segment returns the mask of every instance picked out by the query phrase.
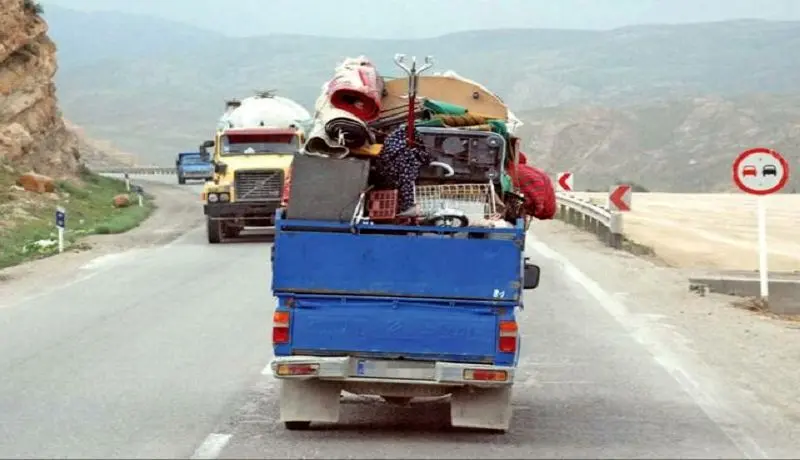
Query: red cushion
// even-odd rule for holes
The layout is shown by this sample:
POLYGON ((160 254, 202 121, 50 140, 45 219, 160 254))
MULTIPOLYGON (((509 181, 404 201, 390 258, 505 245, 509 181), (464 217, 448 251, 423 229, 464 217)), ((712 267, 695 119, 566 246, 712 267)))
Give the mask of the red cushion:
POLYGON ((509 165, 508 172, 512 179, 512 183, 519 186, 521 192, 526 199, 525 208, 526 213, 533 216, 538 219, 542 220, 553 219, 556 213, 556 204, 555 189, 551 180, 545 171, 527 164, 527 160, 521 151, 520 154, 519 174, 514 174, 514 165, 509 165))

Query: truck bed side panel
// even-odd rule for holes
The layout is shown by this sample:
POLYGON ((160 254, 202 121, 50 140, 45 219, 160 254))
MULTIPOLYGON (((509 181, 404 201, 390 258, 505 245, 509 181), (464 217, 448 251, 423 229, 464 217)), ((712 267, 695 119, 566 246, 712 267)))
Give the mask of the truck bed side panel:
POLYGON ((460 238, 302 231, 279 231, 276 238, 273 274, 273 289, 276 293, 300 293, 487 300, 498 302, 519 301, 521 290, 521 249, 518 242, 512 240, 460 238))

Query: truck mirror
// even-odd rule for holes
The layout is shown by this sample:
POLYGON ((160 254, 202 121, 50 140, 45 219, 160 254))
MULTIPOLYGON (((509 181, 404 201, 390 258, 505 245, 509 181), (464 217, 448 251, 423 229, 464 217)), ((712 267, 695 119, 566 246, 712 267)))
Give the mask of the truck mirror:
POLYGON ((227 170, 227 164, 223 163, 214 163, 214 171, 219 174, 224 175, 226 174, 227 170))
POLYGON ((215 141, 213 140, 207 140, 203 142, 202 147, 205 148, 210 148, 214 147, 215 143, 215 141))
POLYGON ((523 276, 523 289, 527 290, 531 289, 535 289, 538 287, 540 278, 540 267, 537 265, 525 263, 524 267, 523 276))

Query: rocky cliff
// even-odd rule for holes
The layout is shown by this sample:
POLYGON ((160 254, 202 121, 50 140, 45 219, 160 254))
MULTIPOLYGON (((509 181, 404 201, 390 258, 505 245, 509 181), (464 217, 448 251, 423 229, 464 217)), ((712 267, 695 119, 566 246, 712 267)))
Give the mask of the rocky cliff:
POLYGON ((55 45, 47 35, 48 27, 41 15, 41 7, 34 0, 0 0, 0 103, 0 160, 9 161, 16 166, 55 176, 67 176, 77 171, 80 159, 79 142, 76 135, 66 127, 58 108, 53 78, 57 68, 55 45))

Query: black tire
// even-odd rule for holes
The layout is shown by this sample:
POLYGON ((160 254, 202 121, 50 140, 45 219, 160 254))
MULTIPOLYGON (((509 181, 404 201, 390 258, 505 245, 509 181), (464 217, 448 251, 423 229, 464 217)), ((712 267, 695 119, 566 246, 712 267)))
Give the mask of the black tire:
POLYGON ((285 421, 284 424, 286 429, 293 431, 306 430, 310 427, 311 421, 285 421))
POLYGON ((178 184, 183 185, 185 185, 186 181, 185 177, 179 175, 178 178, 178 184))
POLYGON ((222 225, 222 233, 225 238, 235 238, 239 236, 243 228, 230 225, 222 225))
POLYGON ((381 396, 382 399, 389 404, 401 406, 405 406, 409 404, 413 398, 411 397, 407 397, 385 396, 381 396))
POLYGON ((213 220, 207 217, 207 232, 208 242, 211 244, 216 244, 221 242, 222 226, 222 222, 217 220, 213 220))

